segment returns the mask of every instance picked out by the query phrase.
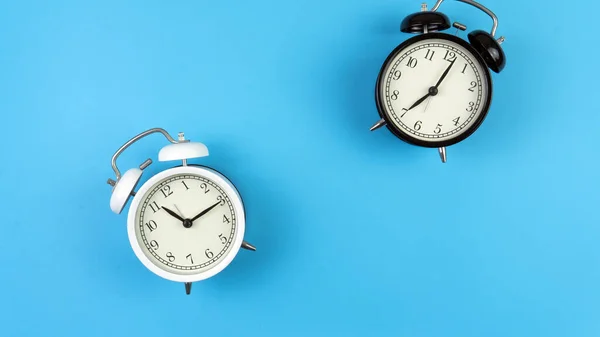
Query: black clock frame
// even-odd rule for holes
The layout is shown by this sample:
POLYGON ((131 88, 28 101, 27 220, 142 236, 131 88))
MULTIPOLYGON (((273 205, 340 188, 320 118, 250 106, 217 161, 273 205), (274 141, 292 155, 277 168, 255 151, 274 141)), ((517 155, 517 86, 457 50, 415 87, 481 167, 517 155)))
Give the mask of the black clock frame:
POLYGON ((433 32, 418 35, 408 39, 396 47, 385 60, 381 68, 376 82, 375 95, 377 109, 380 117, 385 120, 387 129, 397 137, 407 143, 418 146, 429 148, 436 148, 447 147, 459 143, 472 135, 481 125, 488 114, 492 99, 493 84, 490 71, 482 56, 477 51, 477 50, 466 41, 453 35, 442 33, 433 32), (478 62, 484 70, 484 75, 487 81, 489 87, 487 96, 481 113, 471 126, 461 134, 448 140, 433 142, 424 141, 413 137, 399 128, 392 122, 392 118, 386 114, 384 109, 380 90, 382 82, 385 78, 386 69, 395 57, 408 46, 421 41, 430 39, 440 39, 445 40, 459 44, 472 54, 476 62, 478 62))

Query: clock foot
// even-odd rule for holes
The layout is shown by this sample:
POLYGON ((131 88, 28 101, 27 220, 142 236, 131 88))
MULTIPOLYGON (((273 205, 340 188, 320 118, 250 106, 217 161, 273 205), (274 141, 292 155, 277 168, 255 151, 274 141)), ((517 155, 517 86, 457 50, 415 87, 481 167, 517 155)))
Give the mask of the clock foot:
POLYGON ((445 147, 440 147, 442 148, 438 148, 439 154, 441 159, 443 163, 446 163, 447 160, 446 149, 445 147))
POLYGON ((373 125, 370 129, 370 131, 374 131, 386 125, 386 121, 383 119, 381 119, 373 125))
POLYGON ((256 251, 256 248, 252 245, 249 243, 245 241, 244 240, 241 246, 243 248, 247 250, 256 251))
POLYGON ((190 282, 186 282, 185 285, 185 290, 187 295, 189 295, 191 293, 191 289, 192 283, 190 282))

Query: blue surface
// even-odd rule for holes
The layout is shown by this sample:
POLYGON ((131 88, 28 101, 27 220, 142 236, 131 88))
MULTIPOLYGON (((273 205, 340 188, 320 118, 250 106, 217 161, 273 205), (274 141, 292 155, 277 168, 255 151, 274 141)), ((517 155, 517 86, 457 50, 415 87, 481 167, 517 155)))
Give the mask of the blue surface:
MULTIPOLYGON (((403 144, 384 129, 374 133, 367 130, 377 119, 373 90, 379 68, 391 50, 409 36, 398 32, 402 17, 419 9, 419 1, 313 0, 294 2, 259 0, 250 2, 201 1, 5 1, 0 4, 0 109, 4 130, 1 206, 0 336, 357 336, 506 337, 599 336, 600 330, 599 169, 599 112, 595 93, 599 72, 594 55, 598 54, 596 17, 600 4, 536 1, 484 1, 500 18, 499 34, 506 36, 507 68, 494 78, 495 88, 492 110, 481 128, 470 139, 448 149, 449 162, 443 166, 436 152, 403 144), (111 155, 125 140, 150 127, 161 127, 207 144, 212 156, 195 162, 213 166, 235 181, 249 209, 247 239, 258 247, 257 253, 243 251, 222 274, 196 285, 187 297, 182 285, 155 277, 136 260, 126 236, 126 214, 116 215, 109 210, 111 155)), ((491 19, 466 5, 449 1, 442 6, 444 13, 472 28, 491 29, 491 19)), ((133 146, 118 162, 125 169, 155 155, 164 141, 157 135, 133 146)), ((153 174, 167 166, 159 164, 149 170, 153 174)))

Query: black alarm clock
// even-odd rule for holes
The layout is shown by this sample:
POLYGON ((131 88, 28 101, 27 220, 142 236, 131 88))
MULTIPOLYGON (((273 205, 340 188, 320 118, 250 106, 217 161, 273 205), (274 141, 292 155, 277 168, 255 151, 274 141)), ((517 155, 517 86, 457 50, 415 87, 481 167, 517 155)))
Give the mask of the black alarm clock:
POLYGON ((501 47, 504 37, 495 38, 498 20, 494 13, 479 3, 469 0, 457 0, 474 6, 486 13, 493 19, 493 27, 490 33, 482 30, 476 30, 468 33, 468 41, 457 36, 458 32, 466 30, 466 26, 456 21, 453 25, 446 15, 437 11, 443 0, 438 0, 433 9, 428 10, 426 4, 422 4, 421 11, 408 16, 401 22, 401 32, 419 34, 408 39, 395 48, 385 61, 377 78, 375 98, 380 120, 371 127, 371 132, 385 126, 398 138, 410 144, 427 148, 438 148, 442 162, 446 162, 446 147, 459 143, 474 133, 486 118, 492 101, 492 80, 490 70, 500 74, 507 60, 501 47), (452 26, 456 28, 456 34, 444 33, 452 26))

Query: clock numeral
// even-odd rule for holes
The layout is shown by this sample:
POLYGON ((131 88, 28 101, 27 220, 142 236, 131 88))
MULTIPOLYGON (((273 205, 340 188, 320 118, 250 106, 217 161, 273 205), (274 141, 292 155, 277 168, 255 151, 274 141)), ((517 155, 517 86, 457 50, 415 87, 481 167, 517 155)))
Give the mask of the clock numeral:
POLYGON ((469 84, 471 84, 471 86, 468 90, 472 92, 474 92, 474 90, 477 86, 477 82, 475 81, 473 81, 469 84))
POLYGON ((430 51, 432 50, 428 49, 426 54, 425 59, 432 61, 432 59, 435 53, 435 51, 430 51))
POLYGON ((203 183, 200 185, 201 189, 203 189, 205 194, 209 192, 211 190, 207 187, 209 186, 205 183, 203 183))
POLYGON ((186 181, 181 181, 184 186, 185 186, 186 190, 189 190, 189 188, 185 182, 186 181))
POLYGON ((230 221, 225 214, 224 216, 223 214, 223 223, 230 223, 230 221))
POLYGON ((205 250, 205 256, 206 254, 207 258, 212 259, 214 256, 214 254, 208 249, 205 250))
POLYGON ((151 232, 155 230, 156 228, 157 230, 157 223, 153 220, 148 221, 150 222, 145 223, 145 224, 148 228, 150 231, 151 232))
POLYGON ((467 112, 471 112, 475 109, 474 108, 475 103, 471 101, 470 103, 469 101, 469 105, 466 109, 467 112))
POLYGON ((449 50, 447 50, 445 56, 444 55, 444 60, 451 62, 455 60, 456 58, 456 53, 449 50))
POLYGON ((407 65, 407 66, 411 68, 415 68, 417 66, 418 62, 416 58, 410 57, 409 58, 407 65))
POLYGON ((434 129, 434 133, 437 134, 441 133, 442 129, 441 130, 442 125, 441 124, 437 124, 436 128, 434 129))
POLYGON ((404 108, 401 110, 404 112, 401 116, 401 118, 405 116, 404 115, 408 112, 408 109, 404 108))
POLYGON ((418 131, 421 129, 422 125, 422 121, 418 120, 420 121, 418 121, 414 124, 414 128, 417 132, 418 131))
POLYGON ((175 257, 174 256, 171 252, 167 252, 166 257, 168 258, 169 262, 173 262, 175 261, 175 257))
POLYGON ((158 212, 160 209, 160 208, 156 202, 157 201, 153 201, 150 205, 150 206, 154 213, 158 212))
POLYGON ((453 120, 455 126, 458 126, 460 119, 460 117, 457 117, 457 118, 453 120))
POLYGON ((225 205, 225 199, 220 195, 218 196, 217 197, 217 201, 220 201, 220 204, 218 205, 222 206, 225 205))
POLYGON ((161 190, 161 191, 165 198, 166 198, 174 193, 171 190, 169 185, 165 185, 161 190))
POLYGON ((397 100, 398 98, 399 92, 398 90, 394 90, 393 93, 390 98, 393 100, 397 100))
POLYGON ((186 257, 186 259, 189 259, 192 265, 193 263, 194 265, 193 259, 191 254, 188 254, 186 257))
POLYGON ((464 75, 467 68, 468 64, 465 63, 464 67, 462 71, 462 75, 463 73, 464 75))
POLYGON ((224 234, 219 234, 219 237, 223 245, 224 244, 227 242, 227 238, 224 236, 222 235, 224 234))
POLYGON ((150 243, 150 245, 154 250, 158 250, 159 249, 159 245, 157 241, 156 240, 152 240, 150 243))
POLYGON ((392 78, 394 80, 399 80, 402 74, 400 70, 397 70, 393 73, 392 78))

